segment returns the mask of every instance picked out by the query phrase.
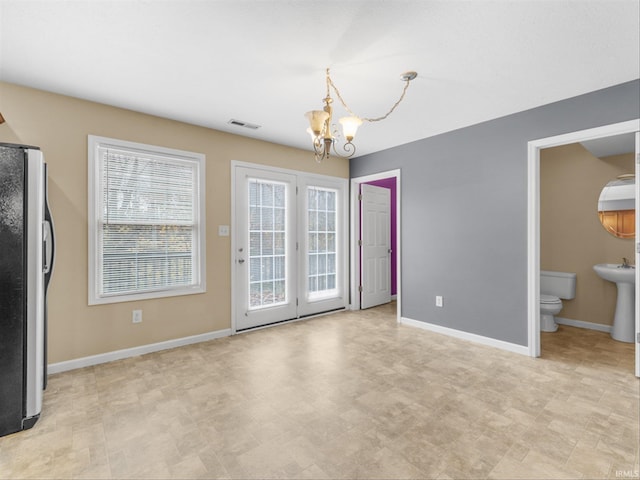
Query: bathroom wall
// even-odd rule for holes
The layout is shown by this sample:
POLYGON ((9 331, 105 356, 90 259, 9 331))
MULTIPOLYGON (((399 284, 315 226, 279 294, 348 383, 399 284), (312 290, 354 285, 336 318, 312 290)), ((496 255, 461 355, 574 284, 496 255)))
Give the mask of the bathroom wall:
POLYGON ((630 239, 620 239, 606 232, 600 223, 597 213, 597 203, 600 192, 607 182, 621 174, 634 172, 634 154, 617 155, 598 159, 578 143, 542 150, 540 154, 540 193, 541 269, 577 273, 576 299, 563 301, 563 309, 558 317, 606 325, 612 325, 617 293, 615 285, 598 277, 591 266, 598 263, 621 263, 623 257, 634 260, 634 241, 630 239))
POLYGON ((424 139, 351 160, 351 178, 397 169, 402 169, 401 202, 402 213, 401 234, 401 317, 521 345, 528 344, 527 265, 527 145, 529 141, 639 118, 640 108, 640 79, 424 139), (435 295, 444 296, 444 307, 435 307, 435 295))

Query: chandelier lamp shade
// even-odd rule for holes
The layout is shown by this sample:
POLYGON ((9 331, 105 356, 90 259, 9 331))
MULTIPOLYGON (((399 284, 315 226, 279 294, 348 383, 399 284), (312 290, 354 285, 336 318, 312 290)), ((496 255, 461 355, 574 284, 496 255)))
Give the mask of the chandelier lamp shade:
POLYGON ((358 128, 364 122, 377 122, 385 119, 391 114, 404 98, 410 82, 417 77, 417 73, 412 71, 407 72, 401 75, 401 79, 405 84, 399 99, 384 116, 373 118, 367 118, 356 115, 347 105, 330 77, 330 69, 326 68, 326 96, 323 100, 324 104, 323 110, 314 110, 307 112, 305 116, 309 122, 309 127, 307 131, 311 137, 316 161, 320 162, 330 157, 331 153, 342 158, 349 158, 355 154, 356 148, 353 142, 358 128), (333 109, 332 105, 331 90, 332 90, 350 116, 340 118, 339 122, 342 126, 342 135, 346 141, 341 148, 343 152, 339 152, 336 148, 338 133, 337 129, 332 122, 333 109))

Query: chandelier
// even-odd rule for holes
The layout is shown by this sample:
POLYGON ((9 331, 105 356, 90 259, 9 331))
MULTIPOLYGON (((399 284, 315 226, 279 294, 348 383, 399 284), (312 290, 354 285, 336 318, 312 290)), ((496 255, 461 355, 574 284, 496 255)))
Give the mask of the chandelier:
POLYGON ((386 119, 402 101, 408 88, 410 81, 417 77, 417 73, 412 71, 406 72, 401 75, 401 80, 405 82, 400 98, 385 115, 374 118, 365 118, 355 115, 345 102, 330 76, 330 69, 326 68, 326 96, 323 100, 324 104, 323 110, 311 110, 304 115, 308 119, 310 126, 306 131, 311 135, 315 156, 315 160, 319 163, 328 158, 331 153, 342 158, 349 158, 355 154, 356 148, 353 142, 358 127, 364 122, 376 122, 386 119), (336 146, 338 133, 336 127, 332 123, 332 106, 333 100, 330 95, 331 88, 343 106, 350 116, 340 118, 339 122, 342 126, 342 133, 346 141, 342 147, 343 154, 337 151, 336 146))

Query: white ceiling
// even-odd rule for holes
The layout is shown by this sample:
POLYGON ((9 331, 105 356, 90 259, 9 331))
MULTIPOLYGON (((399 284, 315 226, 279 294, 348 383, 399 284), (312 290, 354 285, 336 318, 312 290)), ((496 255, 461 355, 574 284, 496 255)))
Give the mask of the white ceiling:
MULTIPOLYGON (((332 1, 328 0, 126 1, 0 0, 0 80, 50 91, 309 150, 305 111, 320 108, 325 93, 324 68, 331 67, 332 77, 351 108, 360 116, 373 117, 384 114, 401 93, 400 74, 410 69, 418 72, 403 102, 385 122, 363 124, 356 139, 358 156, 620 83, 640 77, 640 2, 636 0, 467 0, 402 0, 332 1), (263 126, 256 131, 227 124, 231 118, 263 126)), ((335 118, 345 114, 337 104, 335 118)))

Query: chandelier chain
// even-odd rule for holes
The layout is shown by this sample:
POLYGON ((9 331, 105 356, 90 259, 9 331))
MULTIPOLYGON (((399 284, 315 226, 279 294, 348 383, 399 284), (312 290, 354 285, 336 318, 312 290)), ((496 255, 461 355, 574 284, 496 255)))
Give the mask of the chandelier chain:
POLYGON ((364 118, 360 117, 353 112, 347 105, 339 91, 333 82, 329 75, 329 69, 327 69, 327 91, 329 90, 329 86, 333 89, 336 95, 347 112, 351 115, 359 118, 363 121, 370 122, 374 122, 381 121, 387 118, 396 108, 400 104, 404 98, 410 82, 410 79, 405 80, 405 85, 403 89, 402 93, 400 97, 386 114, 382 116, 373 118, 364 118))
POLYGON ((309 120, 310 127, 306 130, 311 134, 315 160, 319 163, 328 158, 333 154, 341 158, 350 158, 356 153, 356 148, 353 142, 357 129, 364 122, 377 122, 386 119, 397 107, 403 101, 410 82, 417 77, 417 73, 413 71, 404 72, 401 77, 405 84, 400 96, 387 113, 382 116, 373 118, 361 118, 352 111, 346 103, 340 92, 333 82, 330 76, 330 69, 326 67, 326 96, 323 100, 324 105, 323 110, 312 110, 305 113, 305 117, 309 120), (332 89, 344 108, 351 116, 340 118, 345 142, 339 152, 337 147, 339 135, 332 121, 333 111, 331 93, 332 89))

